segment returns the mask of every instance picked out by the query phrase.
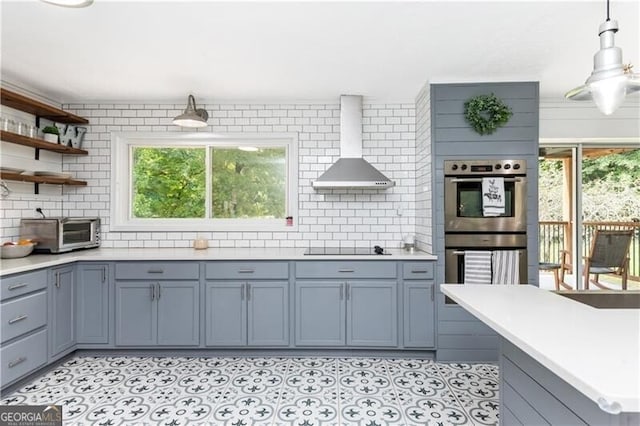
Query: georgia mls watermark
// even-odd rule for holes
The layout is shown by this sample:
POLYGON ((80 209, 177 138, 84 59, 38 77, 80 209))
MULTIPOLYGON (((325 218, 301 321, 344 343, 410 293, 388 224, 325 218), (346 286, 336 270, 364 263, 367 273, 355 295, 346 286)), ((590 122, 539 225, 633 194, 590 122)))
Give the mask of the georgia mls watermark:
POLYGON ((62 426, 62 406, 58 405, 38 406, 19 405, 11 406, 0 406, 0 426, 62 426))

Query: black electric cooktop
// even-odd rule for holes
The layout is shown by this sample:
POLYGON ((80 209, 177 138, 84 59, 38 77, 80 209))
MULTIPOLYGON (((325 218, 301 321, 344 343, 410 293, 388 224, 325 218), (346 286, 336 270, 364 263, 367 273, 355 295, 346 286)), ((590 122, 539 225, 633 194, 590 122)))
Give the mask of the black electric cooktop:
POLYGON ((391 254, 383 251, 385 250, 377 246, 374 248, 350 248, 328 247, 317 247, 307 248, 304 253, 306 255, 371 255, 375 256, 382 255, 389 255, 391 254))

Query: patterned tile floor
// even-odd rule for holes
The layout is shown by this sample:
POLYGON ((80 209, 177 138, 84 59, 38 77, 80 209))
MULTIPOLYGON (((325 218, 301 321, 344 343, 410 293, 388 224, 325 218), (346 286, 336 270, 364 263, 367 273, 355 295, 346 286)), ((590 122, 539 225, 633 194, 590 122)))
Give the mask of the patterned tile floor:
POLYGON ((64 425, 223 425, 238 426, 261 425, 361 425, 365 426, 404 425, 488 425, 498 423, 498 367, 485 364, 442 364, 428 360, 360 358, 207 358, 185 357, 93 357, 79 356, 72 359, 2 399, 2 404, 63 405, 64 425))

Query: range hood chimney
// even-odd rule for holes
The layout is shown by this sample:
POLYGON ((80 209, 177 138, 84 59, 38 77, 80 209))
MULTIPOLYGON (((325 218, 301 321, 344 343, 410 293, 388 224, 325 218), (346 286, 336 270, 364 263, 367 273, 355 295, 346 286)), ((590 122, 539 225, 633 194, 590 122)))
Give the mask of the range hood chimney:
POLYGON ((362 158, 362 96, 350 95, 341 95, 340 100, 340 159, 326 170, 312 185, 314 189, 333 188, 384 189, 395 186, 395 182, 393 182, 362 158))

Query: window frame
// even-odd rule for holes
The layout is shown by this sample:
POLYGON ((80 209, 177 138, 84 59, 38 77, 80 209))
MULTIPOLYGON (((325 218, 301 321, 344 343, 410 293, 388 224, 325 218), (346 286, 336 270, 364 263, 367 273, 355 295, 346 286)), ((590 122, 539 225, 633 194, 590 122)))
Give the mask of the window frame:
MULTIPOLYGON (((138 219, 131 217, 132 187, 131 176, 133 156, 131 155, 133 147, 204 147, 207 165, 210 166, 211 147, 251 146, 256 147, 285 147, 285 153, 287 178, 285 211, 287 216, 298 217, 298 133, 271 133, 267 134, 251 133, 225 134, 198 132, 172 132, 154 133, 132 132, 114 132, 111 136, 111 210, 110 231, 134 231, 149 232, 158 231, 189 232, 208 231, 213 232, 236 231, 273 231, 284 232, 297 230, 297 225, 287 227, 285 218, 269 219, 235 219, 221 218, 185 219, 175 218, 153 219, 138 219)), ((211 193, 211 170, 207 170, 206 191, 211 193)), ((206 214, 211 214, 211 197, 207 197, 206 214)))

